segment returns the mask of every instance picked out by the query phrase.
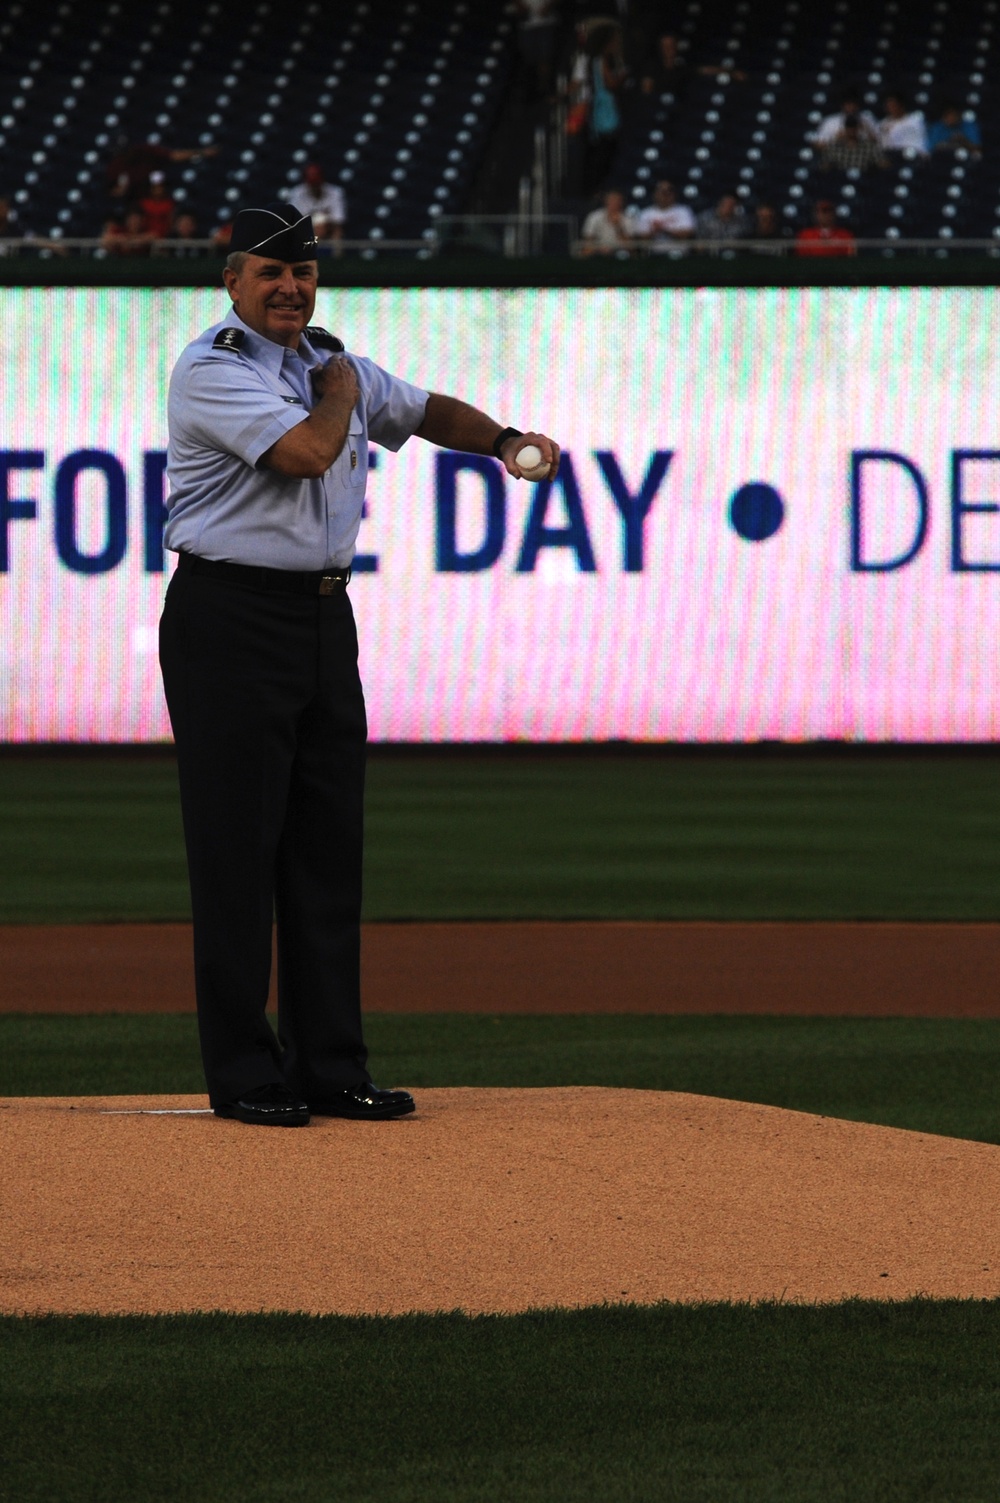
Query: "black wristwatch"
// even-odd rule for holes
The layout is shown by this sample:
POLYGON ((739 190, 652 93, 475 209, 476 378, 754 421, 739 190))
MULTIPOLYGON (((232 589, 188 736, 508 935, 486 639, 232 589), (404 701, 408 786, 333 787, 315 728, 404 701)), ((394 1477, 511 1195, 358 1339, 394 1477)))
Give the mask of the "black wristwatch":
POLYGON ((512 427, 506 427, 493 439, 492 448, 493 453, 497 459, 502 461, 501 448, 508 439, 513 436, 523 436, 522 431, 512 427))

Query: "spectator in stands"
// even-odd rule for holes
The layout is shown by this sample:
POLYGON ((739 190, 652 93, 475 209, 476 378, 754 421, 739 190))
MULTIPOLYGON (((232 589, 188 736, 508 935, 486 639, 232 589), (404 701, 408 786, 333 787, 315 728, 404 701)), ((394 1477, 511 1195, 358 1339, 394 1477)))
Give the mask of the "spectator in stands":
POLYGON ((756 205, 750 237, 754 243, 752 248, 755 253, 767 255, 783 255, 788 247, 789 241, 788 233, 783 229, 777 211, 773 205, 767 202, 761 202, 756 205))
POLYGON ((585 173, 585 191, 592 192, 606 180, 618 146, 621 122, 618 97, 627 76, 621 53, 621 37, 617 27, 612 25, 602 28, 594 28, 588 36, 588 53, 590 61, 590 103, 588 145, 585 173))
POLYGON ((217 226, 211 237, 213 248, 218 251, 228 253, 233 230, 232 221, 225 221, 217 226))
POLYGON ((581 252, 585 256, 596 254, 627 254, 632 250, 633 240, 630 221, 625 212, 624 194, 617 190, 609 190, 604 196, 603 206, 591 212, 583 223, 581 252))
POLYGON ((581 26, 576 29, 575 46, 570 58, 568 72, 568 107, 570 118, 567 122, 568 135, 578 135, 588 119, 591 94, 590 81, 590 62, 587 52, 585 30, 581 26))
POLYGON ((566 191, 571 198, 582 195, 585 171, 591 98, 590 61, 586 46, 586 31, 584 25, 578 25, 575 34, 575 49, 570 59, 568 77, 566 131, 567 138, 566 191))
POLYGON ((170 239, 170 243, 167 253, 175 258, 196 258, 206 253, 198 243, 199 236, 197 220, 192 213, 185 211, 177 216, 170 239))
POLYGON ((675 105, 683 102, 688 88, 690 71, 680 52, 677 35, 668 31, 656 39, 655 48, 645 67, 640 83, 642 93, 655 99, 661 99, 667 96, 675 105))
POLYGON ((166 186, 164 174, 157 170, 150 174, 147 194, 140 200, 140 207, 145 217, 147 231, 155 239, 165 239, 170 235, 173 223, 175 204, 166 186))
POLYGON ((555 0, 515 0, 518 19, 518 44, 528 83, 528 99, 543 100, 550 97, 552 90, 552 63, 558 32, 558 8, 555 0))
POLYGON ((938 153, 952 152, 964 148, 976 155, 980 155, 982 145, 980 128, 974 117, 962 114, 960 107, 953 101, 945 101, 938 119, 928 129, 928 145, 931 152, 938 153))
POLYGON ((872 134, 858 115, 847 114, 844 118, 840 131, 832 138, 819 146, 821 168, 845 171, 853 169, 863 171, 876 167, 886 167, 887 160, 878 137, 872 134))
POLYGON ((639 213, 635 221, 635 238, 648 243, 651 252, 676 256, 684 255, 684 242, 693 239, 696 232, 695 216, 688 206, 678 202, 673 184, 663 179, 655 185, 653 202, 639 213))
POLYGON ((879 142, 879 132, 877 122, 871 112, 862 108, 862 101, 857 90, 850 88, 845 91, 842 97, 841 110, 825 117, 815 131, 807 137, 816 145, 824 147, 834 142, 843 130, 846 122, 857 120, 860 134, 879 142))
POLYGON ((726 192, 719 199, 715 208, 704 211, 697 218, 697 233, 699 239, 709 241, 735 241, 746 237, 748 229, 746 214, 736 195, 731 192, 726 192))
POLYGON ((814 225, 800 230, 795 240, 796 253, 801 256, 843 256, 856 254, 856 242, 853 233, 846 227, 837 223, 835 206, 832 201, 824 199, 816 203, 814 213, 814 225))
POLYGON ((286 199, 303 214, 311 215, 317 239, 333 242, 335 255, 340 253, 346 214, 346 201, 344 191, 339 185, 328 183, 325 179, 323 168, 318 162, 307 164, 302 182, 287 193, 286 199))
POLYGON ((219 149, 214 146, 187 148, 167 148, 155 142, 130 143, 124 135, 119 138, 116 153, 106 166, 110 196, 132 203, 139 200, 147 193, 151 174, 164 169, 167 163, 175 163, 215 155, 219 149))
POLYGON ((691 69, 681 52, 681 44, 675 32, 664 32, 657 37, 655 45, 648 58, 640 80, 640 89, 643 94, 655 98, 670 96, 676 105, 683 102, 693 74, 712 77, 724 74, 735 81, 745 81, 748 76, 745 71, 723 64, 704 64, 691 69))
POLYGON ((908 102, 901 94, 894 92, 887 95, 885 101, 885 114, 878 127, 882 147, 887 152, 900 152, 911 149, 923 157, 929 155, 927 131, 922 110, 910 110, 908 102))
POLYGON ((105 226, 101 244, 106 253, 114 255, 145 256, 150 255, 153 238, 147 230, 145 216, 139 206, 132 206, 126 213, 123 220, 113 217, 105 226))

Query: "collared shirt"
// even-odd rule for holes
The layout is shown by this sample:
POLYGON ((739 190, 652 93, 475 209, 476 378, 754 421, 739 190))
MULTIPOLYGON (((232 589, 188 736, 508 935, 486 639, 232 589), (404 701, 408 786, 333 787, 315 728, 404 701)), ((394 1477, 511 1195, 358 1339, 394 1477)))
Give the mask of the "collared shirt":
POLYGON ((172 373, 168 401, 168 476, 170 487, 164 542, 168 549, 244 564, 305 571, 347 566, 353 558, 365 495, 369 438, 396 452, 422 423, 429 393, 386 372, 369 359, 348 354, 360 388, 360 400, 351 415, 347 439, 338 458, 321 478, 299 479, 257 466, 262 456, 286 433, 306 418, 314 404, 309 372, 329 359, 329 352, 315 350, 302 335, 297 353, 249 329, 233 310, 224 321, 207 330, 184 349, 172 373), (234 326, 245 335, 239 350, 212 347, 218 331, 234 326))

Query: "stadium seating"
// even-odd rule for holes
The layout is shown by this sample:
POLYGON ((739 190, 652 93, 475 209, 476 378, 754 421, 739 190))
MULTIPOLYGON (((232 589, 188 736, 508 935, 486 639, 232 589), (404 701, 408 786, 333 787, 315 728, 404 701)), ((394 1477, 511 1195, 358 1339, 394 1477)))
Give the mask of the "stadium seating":
MULTIPOLYGON (((0 192, 13 200, 23 226, 51 238, 98 235, 110 209, 106 168, 120 136, 178 147, 216 147, 217 154, 170 166, 173 197, 210 234, 242 201, 273 198, 300 178, 307 160, 317 159, 348 194, 350 238, 425 241, 440 215, 461 211, 515 73, 515 17, 509 0, 311 0, 285 10, 279 0, 154 0, 144 7, 125 0, 14 0, 0 11, 0 192)), ((642 207, 658 177, 669 176, 694 209, 708 208, 729 187, 747 203, 773 202, 791 230, 808 221, 816 197, 833 197, 842 219, 863 237, 1000 238, 1000 107, 985 82, 1000 44, 999 0, 680 0, 674 15, 692 77, 683 101, 626 93, 622 146, 613 174, 635 207, 642 207), (982 157, 962 151, 929 161, 903 157, 886 170, 825 172, 807 138, 822 116, 837 109, 846 84, 858 84, 866 106, 880 115, 886 90, 902 88, 929 117, 946 96, 977 116, 985 140, 982 157)))
POLYGON ((169 175, 177 206, 192 211, 206 234, 231 217, 238 203, 272 199, 301 177, 306 162, 316 158, 348 194, 348 236, 409 240, 426 236, 436 218, 462 204, 509 77, 513 54, 513 27, 502 0, 349 0, 335 6, 315 0, 287 8, 278 0, 163 0, 144 6, 112 0, 17 0, 0 10, 0 190, 14 201, 21 222, 37 234, 57 237, 97 235, 110 210, 106 165, 120 136, 174 147, 215 146, 218 154, 172 166, 169 175))
POLYGON ((647 104, 634 98, 614 174, 635 207, 641 207, 658 177, 669 177, 696 211, 711 206, 725 190, 735 191, 748 205, 765 200, 775 205, 791 229, 808 222, 817 197, 833 198, 839 217, 864 237, 950 238, 1000 236, 1000 134, 995 129, 999 104, 984 83, 1000 44, 997 0, 761 0, 690 0, 678 9, 678 32, 693 75, 683 103, 664 96, 647 104), (839 110, 844 86, 858 86, 865 107, 881 118, 886 91, 903 90, 931 121, 942 100, 953 99, 979 121, 985 146, 981 157, 961 151, 928 161, 907 154, 885 170, 825 172, 807 137, 824 116, 839 110), (705 67, 721 68, 719 73, 700 74, 705 67))

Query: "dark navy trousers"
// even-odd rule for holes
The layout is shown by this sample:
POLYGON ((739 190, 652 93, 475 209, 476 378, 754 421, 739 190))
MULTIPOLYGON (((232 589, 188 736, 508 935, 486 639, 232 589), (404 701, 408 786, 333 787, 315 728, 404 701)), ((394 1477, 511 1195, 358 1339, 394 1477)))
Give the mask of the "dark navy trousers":
POLYGON ((366 727, 355 623, 346 588, 340 585, 329 596, 283 594, 178 569, 169 585, 160 626, 160 661, 177 754, 194 923, 194 959, 199 1032, 210 1101, 216 1106, 262 1084, 282 1081, 310 1102, 369 1079, 360 1008, 360 927, 366 727), (278 929, 278 1036, 266 1017, 274 919, 278 929))

